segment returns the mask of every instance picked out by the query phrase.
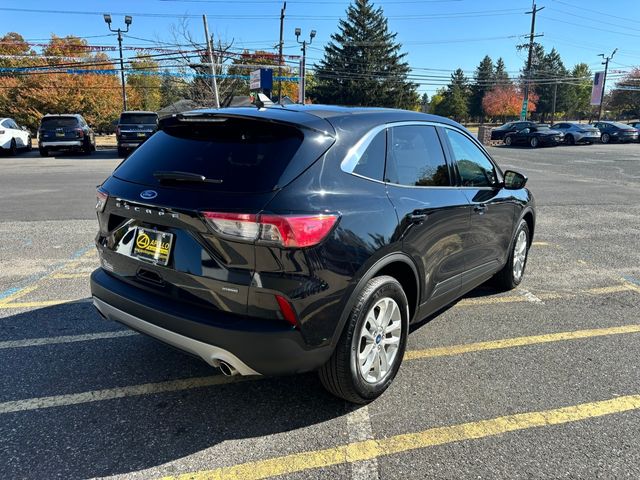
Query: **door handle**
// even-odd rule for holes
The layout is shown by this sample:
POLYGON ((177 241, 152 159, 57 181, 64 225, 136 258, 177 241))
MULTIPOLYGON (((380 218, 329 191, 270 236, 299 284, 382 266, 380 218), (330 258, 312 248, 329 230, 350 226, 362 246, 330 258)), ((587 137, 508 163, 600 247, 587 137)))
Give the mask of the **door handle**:
POLYGON ((428 218, 428 214, 424 213, 412 213, 408 215, 408 218, 411 223, 419 223, 427 219, 428 218))
POLYGON ((481 215, 485 213, 487 209, 487 206, 483 204, 475 204, 473 208, 474 212, 475 212, 481 215))

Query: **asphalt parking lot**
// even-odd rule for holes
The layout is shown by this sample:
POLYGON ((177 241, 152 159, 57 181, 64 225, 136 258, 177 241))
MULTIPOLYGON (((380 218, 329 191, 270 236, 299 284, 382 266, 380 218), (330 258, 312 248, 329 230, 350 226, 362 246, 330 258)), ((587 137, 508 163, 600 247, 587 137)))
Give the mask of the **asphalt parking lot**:
POLYGON ((225 377, 202 362, 100 318, 89 301, 88 275, 98 264, 92 244, 96 229, 94 188, 119 162, 113 150, 100 150, 90 157, 41 158, 35 153, 0 158, 0 478, 83 478, 113 476, 117 478, 288 478, 416 479, 421 478, 640 478, 640 210, 640 144, 578 146, 537 149, 496 147, 489 149, 500 164, 526 173, 538 204, 538 222, 525 279, 519 289, 500 294, 487 287, 476 290, 440 314, 419 325, 410 336, 406 360, 390 389, 369 407, 354 408, 326 393, 313 375, 262 379, 225 377))

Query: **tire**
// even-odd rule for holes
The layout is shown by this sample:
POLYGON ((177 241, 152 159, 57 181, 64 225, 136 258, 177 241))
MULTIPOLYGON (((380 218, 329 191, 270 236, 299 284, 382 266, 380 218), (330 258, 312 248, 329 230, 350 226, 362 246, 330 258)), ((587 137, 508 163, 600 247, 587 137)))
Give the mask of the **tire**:
POLYGON ((90 155, 92 152, 93 151, 92 146, 90 140, 86 141, 85 141, 82 149, 82 153, 86 155, 90 155))
POLYGON ((46 148, 39 148, 39 153, 41 157, 48 157, 49 155, 49 150, 46 148))
POLYGON ((603 133, 601 136, 601 141, 603 144, 607 144, 610 143, 610 135, 606 133, 603 133))
POLYGON ((536 137, 532 137, 529 142, 532 149, 533 148, 537 148, 539 145, 539 139, 536 137))
POLYGON ((510 136, 506 136, 504 139, 504 144, 507 146, 511 146, 512 144, 512 137, 510 136))
POLYGON ((397 373, 403 358, 408 334, 408 305, 407 298, 400 284, 395 278, 388 276, 381 276, 370 279, 359 294, 331 358, 318 372, 322 384, 333 395, 356 404, 366 404, 380 396, 390 385, 397 373), (376 325, 375 321, 387 307, 391 309, 391 316, 385 330, 380 331, 384 326, 376 325), (369 353, 362 362, 359 358, 367 349, 369 353), (373 335, 368 334, 369 341, 364 333, 374 329, 373 335), (370 362, 369 369, 364 374, 366 362, 370 362), (385 370, 383 359, 389 362, 385 370), (384 344, 385 339, 394 342, 384 344))
POLYGON ((496 274, 495 278, 497 285, 500 289, 505 291, 514 289, 520 284, 524 276, 530 244, 530 234, 528 224, 522 219, 516 230, 512 244, 510 253, 506 264, 501 271, 496 274), (520 269, 516 268, 519 262, 520 269))
POLYGON ((10 144, 9 153, 10 156, 16 156, 18 152, 17 145, 15 139, 12 139, 10 144))
POLYGON ((574 136, 571 134, 570 134, 565 137, 565 141, 567 144, 568 145, 575 145, 576 143, 574 136))

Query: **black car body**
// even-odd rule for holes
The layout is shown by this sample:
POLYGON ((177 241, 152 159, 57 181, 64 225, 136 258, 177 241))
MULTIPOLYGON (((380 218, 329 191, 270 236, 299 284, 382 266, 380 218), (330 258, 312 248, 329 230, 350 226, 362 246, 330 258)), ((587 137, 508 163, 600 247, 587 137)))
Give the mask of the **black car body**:
POLYGON ((438 310, 498 273, 510 289, 519 283, 507 274, 519 263, 523 271, 535 224, 534 202, 522 175, 501 171, 477 140, 458 124, 437 116, 397 110, 294 105, 259 109, 252 107, 197 111, 161 120, 160 131, 127 158, 99 188, 97 206, 99 230, 96 240, 102 266, 91 275, 93 301, 101 314, 197 355, 227 373, 279 375, 320 369, 322 381, 333 393, 356 402, 367 402, 383 392, 399 366, 389 367, 379 383, 364 381, 351 371, 343 369, 354 322, 360 322, 372 297, 385 294, 397 331, 375 335, 376 348, 396 352, 402 358, 408 325, 438 310), (386 346, 396 335, 395 347, 386 346))
POLYGON ((77 114, 63 114, 57 115, 47 114, 41 120, 38 132, 38 141, 39 151, 41 156, 48 156, 51 151, 73 151, 88 154, 96 150, 95 135, 93 130, 81 115, 77 114))
POLYGON ((158 116, 156 112, 140 111, 126 111, 121 113, 116 129, 116 133, 118 154, 122 156, 126 155, 128 152, 137 148, 157 131, 158 125, 158 116))
POLYGON ((505 145, 528 145, 534 148, 541 146, 554 146, 564 142, 564 135, 561 131, 552 129, 547 125, 538 124, 531 127, 525 127, 524 129, 511 133, 506 134, 504 138, 505 145))
POLYGON ((492 129, 491 134, 491 140, 503 140, 508 133, 514 133, 522 130, 526 128, 530 128, 535 126, 537 124, 535 122, 527 121, 516 121, 507 123, 499 127, 492 129))
POLYGON ((620 142, 621 143, 634 142, 638 141, 639 134, 637 129, 629 125, 619 122, 601 121, 594 123, 594 126, 600 130, 600 138, 602 143, 620 142))

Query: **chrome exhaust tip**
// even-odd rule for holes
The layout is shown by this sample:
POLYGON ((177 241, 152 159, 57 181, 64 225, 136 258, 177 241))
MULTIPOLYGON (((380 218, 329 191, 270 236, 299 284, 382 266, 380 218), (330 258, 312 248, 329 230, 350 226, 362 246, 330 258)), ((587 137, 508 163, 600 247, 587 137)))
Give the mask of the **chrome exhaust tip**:
POLYGON ((238 372, 236 368, 224 361, 219 361, 219 365, 218 367, 225 376, 233 376, 238 375, 238 372))

